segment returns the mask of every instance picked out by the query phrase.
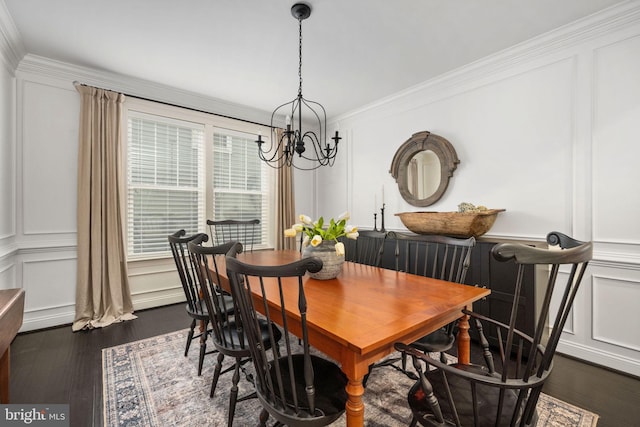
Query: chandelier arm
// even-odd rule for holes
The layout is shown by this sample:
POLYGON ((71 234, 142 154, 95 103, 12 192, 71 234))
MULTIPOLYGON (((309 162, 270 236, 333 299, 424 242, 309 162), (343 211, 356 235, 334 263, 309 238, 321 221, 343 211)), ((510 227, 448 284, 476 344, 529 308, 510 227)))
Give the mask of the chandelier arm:
POLYGON ((310 141, 311 144, 315 153, 315 157, 311 157, 303 155, 301 156, 307 160, 313 161, 317 161, 323 165, 333 164, 332 160, 336 161, 335 159, 337 152, 337 146, 332 147, 327 144, 324 148, 320 141, 315 133, 311 131, 306 131, 301 139, 310 141))
POLYGON ((285 143, 285 137, 289 137, 285 131, 280 139, 277 138, 276 127, 272 125, 271 128, 271 136, 268 150, 264 150, 262 146, 264 142, 259 134, 257 142, 258 144, 258 154, 260 159, 266 162, 269 167, 278 168, 282 166, 274 166, 272 163, 278 164, 284 157, 286 163, 290 156, 287 156, 285 149, 283 147, 285 143), (278 145, 274 145, 276 140, 278 145), (268 153, 272 153, 271 157, 268 153))
POLYGON ((280 105, 272 112, 271 119, 271 126, 272 128, 277 127, 279 127, 274 125, 274 118, 279 110, 284 107, 290 105, 292 105, 292 112, 291 116, 293 117, 293 113, 294 109, 293 106, 298 100, 298 96, 291 101, 284 103, 280 105))
MULTIPOLYGON (((326 111, 322 105, 314 101, 302 98, 303 103, 312 111, 318 120, 320 132, 319 138, 314 134, 315 141, 318 145, 317 149, 314 145, 314 149, 316 152, 316 159, 312 159, 305 157, 310 160, 315 160, 325 165, 333 166, 337 153, 337 142, 341 139, 336 132, 336 136, 332 138, 334 142, 333 148, 326 140, 327 136, 326 127, 326 111), (324 127, 323 122, 311 104, 314 104, 322 110, 322 114, 324 121, 324 127), (325 148, 322 147, 321 141, 325 141, 325 148), (321 154, 318 154, 318 149, 321 149, 321 154)), ((305 133, 305 135, 310 132, 309 131, 305 133)))
POLYGON ((327 157, 323 155, 312 158, 304 155, 301 157, 308 161, 314 162, 315 163, 319 166, 331 166, 334 164, 335 160, 335 156, 331 157, 327 157))
POLYGON ((326 111, 322 105, 314 101, 308 100, 304 98, 301 98, 302 103, 312 112, 318 121, 319 127, 319 134, 320 132, 319 139, 321 141, 326 141, 326 111), (310 104, 314 104, 320 107, 322 111, 322 120, 318 113, 313 108, 310 104))
POLYGON ((280 146, 280 144, 278 144, 278 145, 273 153, 274 154, 269 157, 267 157, 263 154, 271 152, 271 150, 266 152, 262 151, 259 152, 259 156, 261 160, 265 161, 269 165, 273 164, 271 163, 280 161, 284 156, 283 152, 279 150, 280 146))
POLYGON ((302 135, 301 140, 307 140, 309 144, 312 148, 315 155, 314 157, 308 156, 302 154, 299 156, 307 160, 312 161, 316 161, 322 163, 323 157, 322 153, 322 149, 315 133, 311 131, 307 131, 302 135), (320 153, 318 152, 320 148, 320 153))

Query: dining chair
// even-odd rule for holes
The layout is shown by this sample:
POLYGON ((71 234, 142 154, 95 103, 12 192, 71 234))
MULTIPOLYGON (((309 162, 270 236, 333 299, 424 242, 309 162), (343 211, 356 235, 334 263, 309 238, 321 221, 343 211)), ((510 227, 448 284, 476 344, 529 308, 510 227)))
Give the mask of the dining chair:
POLYGON ((410 356, 419 379, 409 390, 408 401, 413 416, 411 426, 419 424, 424 426, 445 425, 506 426, 535 426, 537 421, 536 405, 544 384, 553 368, 552 362, 561 335, 588 264, 592 257, 592 243, 579 241, 558 232, 552 232, 547 235, 548 244, 560 248, 540 248, 517 243, 501 243, 492 248, 492 256, 500 262, 514 260, 517 266, 517 275, 513 278, 515 295, 511 305, 508 324, 464 309, 463 313, 471 318, 470 324, 478 334, 481 352, 471 352, 472 359, 483 358, 481 362, 469 364, 452 363, 447 364, 409 345, 396 342, 395 349, 410 356), (523 271, 526 266, 537 266, 548 269, 547 285, 544 294, 534 333, 528 334, 516 329, 516 320, 521 306, 518 302, 523 286, 523 271), (495 328, 498 338, 497 349, 491 349, 484 333, 487 328, 495 328), (550 326, 549 336, 545 336, 550 326))
MULTIPOLYGON (((437 235, 424 235, 395 232, 389 232, 389 237, 395 240, 396 244, 395 255, 395 269, 399 271, 438 279, 456 283, 464 283, 471 260, 471 254, 476 242, 475 237, 459 238, 437 235)), ((440 353, 441 361, 446 364, 445 352, 453 346, 456 321, 415 341, 410 345, 424 352, 433 352, 440 353)), ((402 368, 406 368, 404 362, 402 368)))
MULTIPOLYGON (((229 300, 220 290, 221 279, 219 272, 219 261, 234 247, 234 254, 242 252, 242 245, 238 242, 229 242, 215 246, 205 246, 201 244, 204 238, 197 238, 188 243, 188 248, 196 279, 200 286, 209 316, 209 321, 212 330, 211 337, 218 354, 211 386, 210 397, 214 396, 220 375, 233 370, 232 383, 229 396, 228 425, 232 427, 236 404, 245 400, 256 397, 254 392, 238 398, 239 389, 240 371, 250 359, 250 353, 243 325, 237 316, 236 309, 233 299, 229 300), (222 365, 226 355, 235 359, 234 364, 223 371, 222 365)), ((268 349, 273 345, 277 348, 282 335, 279 329, 269 321, 260 319, 257 326, 258 330, 257 335, 260 345, 268 349)), ((251 373, 243 372, 249 381, 253 382, 251 373)))
POLYGON ((256 391, 263 409, 259 416, 259 426, 265 426, 270 416, 276 420, 276 424, 295 427, 310 426, 325 426, 337 420, 345 411, 347 377, 335 363, 310 353, 309 334, 307 323, 307 306, 303 277, 307 271, 316 272, 322 268, 322 262, 316 257, 304 258, 286 265, 270 266, 250 265, 228 255, 227 260, 227 271, 233 295, 238 305, 240 317, 247 333, 252 362, 256 373, 255 380, 256 391), (261 344, 260 319, 264 316, 269 321, 276 318, 281 322, 284 339, 278 354, 274 340, 270 349, 261 344), (289 323, 290 312, 300 321, 293 324, 289 323), (291 335, 293 331, 301 340, 301 344, 291 335))
MULTIPOLYGON (((463 283, 471 261, 471 253, 476 243, 475 237, 459 238, 437 235, 423 235, 389 231, 388 238, 395 241, 395 270, 457 283, 463 283)), ((457 322, 453 322, 409 344, 413 347, 425 353, 439 353, 442 362, 446 363, 446 357, 445 352, 451 349, 455 340, 455 329, 457 322)), ((396 367, 397 358, 388 359, 370 367, 389 366, 394 367, 412 378, 412 373, 406 369, 406 354, 401 354, 401 368, 396 367)))
POLYGON ((345 244, 345 261, 374 266, 380 266, 384 252, 385 241, 387 237, 387 233, 373 230, 361 230, 357 239, 351 239, 344 237, 339 238, 345 244))
MULTIPOLYGON (((187 303, 185 307, 188 315, 191 319, 184 356, 188 356, 189 349, 193 340, 199 338, 200 340, 200 350, 198 362, 198 376, 201 376, 204 358, 207 353, 207 337, 209 332, 208 328, 209 316, 205 302, 202 297, 202 293, 194 274, 188 252, 188 243, 194 240, 207 241, 209 237, 204 233, 198 233, 187 236, 185 230, 180 230, 168 236, 169 244, 187 303), (196 334, 195 329, 198 323, 202 332, 196 334)), ((231 301, 231 295, 224 297, 229 304, 231 301)))
POLYGON ((206 222, 209 228, 211 239, 214 245, 219 245, 231 241, 237 241, 242 243, 244 252, 252 252, 255 244, 259 244, 261 236, 260 219, 242 220, 209 220, 208 218, 206 222))

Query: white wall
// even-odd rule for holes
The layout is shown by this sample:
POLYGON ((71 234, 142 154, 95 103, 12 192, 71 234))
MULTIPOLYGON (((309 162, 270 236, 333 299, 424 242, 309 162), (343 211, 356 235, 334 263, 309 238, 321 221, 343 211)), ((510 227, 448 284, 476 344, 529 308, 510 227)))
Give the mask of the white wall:
POLYGON ((380 203, 383 185, 386 205, 385 225, 387 229, 405 229, 395 213, 421 210, 456 211, 458 203, 467 202, 505 209, 486 237, 541 240, 553 229, 595 243, 594 257, 560 345, 560 351, 640 376, 640 267, 640 196, 637 188, 640 181, 638 130, 640 116, 640 4, 635 2, 545 35, 336 119, 347 133, 346 150, 336 168, 317 172, 317 215, 332 215, 346 208, 352 212, 352 222, 363 227, 373 226, 374 198, 380 203), (448 139, 454 146, 461 161, 442 200, 426 208, 416 208, 404 202, 389 171, 395 150, 415 132, 429 130, 448 139))
MULTIPOLYGON (((294 174, 298 211, 313 216, 331 216, 350 209, 355 224, 368 228, 373 224, 374 196, 381 203, 381 188, 385 187, 386 229, 403 229, 394 213, 418 210, 403 201, 388 170, 396 149, 416 131, 428 130, 451 140, 461 161, 443 198, 430 209, 444 211, 453 210, 463 201, 505 209, 490 232, 490 236, 517 239, 542 239, 552 228, 596 243, 595 255, 560 350, 640 376, 640 334, 634 333, 640 326, 636 313, 640 311, 640 201, 635 186, 640 173, 635 165, 639 152, 634 124, 640 122, 640 7, 626 5, 529 42, 335 119, 344 135, 337 165, 330 169, 294 174)), ((0 31, 0 178, 0 288, 21 287, 27 290, 24 330, 72 322, 74 309, 76 228, 75 213, 78 109, 79 99, 73 87, 73 80, 144 97, 266 123, 270 114, 127 77, 108 74, 32 56, 23 57, 3 47, 5 32, 0 31)), ((130 266, 135 309, 176 301, 182 298, 170 263, 151 261, 130 266)))

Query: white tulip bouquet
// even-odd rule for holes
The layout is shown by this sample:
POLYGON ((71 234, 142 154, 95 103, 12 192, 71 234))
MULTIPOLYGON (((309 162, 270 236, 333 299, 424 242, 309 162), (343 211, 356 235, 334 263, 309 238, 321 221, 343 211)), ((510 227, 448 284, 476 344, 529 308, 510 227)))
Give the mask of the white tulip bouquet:
POLYGON ((314 222, 309 216, 303 214, 299 215, 299 223, 294 224, 291 228, 286 229, 284 233, 286 237, 296 237, 300 232, 304 233, 303 246, 310 246, 316 247, 324 241, 335 241, 336 255, 344 255, 345 249, 343 243, 336 240, 340 237, 345 236, 350 239, 357 239, 359 234, 357 228, 346 223, 350 217, 349 212, 345 212, 336 219, 331 218, 326 229, 323 217, 314 222))

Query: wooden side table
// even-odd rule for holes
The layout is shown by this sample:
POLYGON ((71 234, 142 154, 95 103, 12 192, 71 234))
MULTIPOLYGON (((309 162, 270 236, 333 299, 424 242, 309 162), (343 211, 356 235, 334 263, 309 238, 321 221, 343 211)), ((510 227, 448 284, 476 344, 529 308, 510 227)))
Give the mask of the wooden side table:
POLYGON ((10 351, 10 345, 22 325, 24 308, 24 289, 12 289, 0 290, 0 391, 0 403, 5 404, 9 403, 10 351))

